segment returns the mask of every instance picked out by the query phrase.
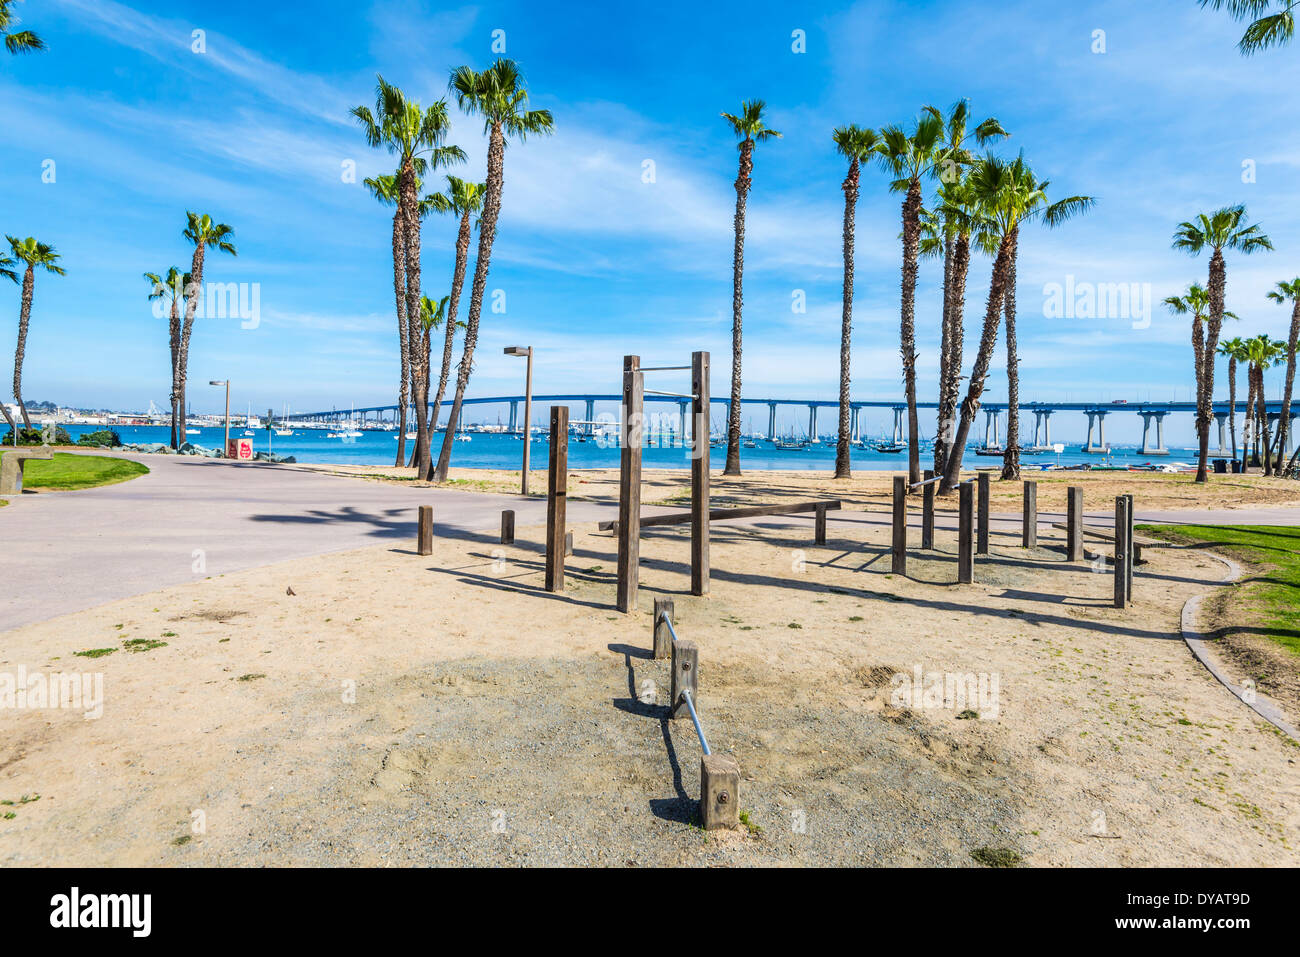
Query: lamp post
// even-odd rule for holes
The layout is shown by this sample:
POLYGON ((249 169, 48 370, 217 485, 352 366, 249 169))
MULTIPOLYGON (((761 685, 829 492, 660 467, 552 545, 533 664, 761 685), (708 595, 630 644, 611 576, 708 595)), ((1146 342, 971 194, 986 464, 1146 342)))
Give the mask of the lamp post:
POLYGON ((527 495, 529 490, 529 476, 531 433, 531 396, 533 353, 532 347, 511 346, 504 349, 504 354, 519 357, 527 357, 526 377, 523 448, 523 457, 521 491, 521 495, 527 495))
POLYGON ((225 386, 225 408, 224 431, 224 440, 223 444, 222 457, 229 457, 229 429, 230 425, 229 408, 229 395, 230 385, 229 380, 210 380, 209 384, 212 386, 225 386))

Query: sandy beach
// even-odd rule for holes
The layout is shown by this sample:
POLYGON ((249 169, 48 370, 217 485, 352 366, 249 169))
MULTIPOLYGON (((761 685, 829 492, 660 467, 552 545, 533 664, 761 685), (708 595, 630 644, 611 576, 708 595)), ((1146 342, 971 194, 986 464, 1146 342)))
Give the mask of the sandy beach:
MULTIPOLYGON (((889 574, 887 529, 850 512, 831 522, 827 546, 813 546, 810 521, 778 518, 714 526, 712 594, 688 596, 689 535, 683 527, 645 530, 638 612, 614 611, 615 540, 589 523, 576 526, 565 595, 542 591, 542 528, 529 525, 504 547, 489 533, 435 531, 434 555, 421 558, 405 539, 220 575, 8 631, 0 668, 103 673, 103 717, 43 709, 10 714, 0 757, 0 798, 16 802, 0 826, 3 865, 615 864, 968 864, 1005 852, 1029 865, 1300 865, 1300 748, 1228 693, 1188 654, 1178 621, 1188 597, 1215 589, 1223 567, 1197 550, 1149 549, 1128 610, 1111 608, 1111 578, 1089 561, 1066 564, 1060 535, 1045 526, 1033 553, 999 529, 972 585, 956 585, 952 535, 941 533, 936 553, 911 552, 907 578, 889 574), (735 833, 702 832, 695 823, 699 748, 689 721, 666 720, 668 663, 649 658, 653 598, 672 595, 680 634, 700 644, 700 713, 715 751, 735 756, 742 770, 740 804, 751 827, 735 833), (996 695, 960 702, 910 694, 935 674, 996 681, 996 695)), ((1220 508, 1288 501, 1286 488, 1251 479, 1210 485, 1220 508)), ((809 495, 816 477, 747 475, 746 496, 809 495)), ((879 507, 888 476, 864 475, 839 494, 849 508, 879 507)), ((1142 475, 1142 501, 1182 502, 1180 483, 1142 475)), ((647 503, 680 495, 676 476, 651 475, 647 503)), ((582 494, 607 495, 608 476, 574 473, 582 494)), ((1098 480, 1097 498, 1130 478, 1121 474, 1098 480)), ((1039 487, 1045 510, 1057 490, 1039 487)))

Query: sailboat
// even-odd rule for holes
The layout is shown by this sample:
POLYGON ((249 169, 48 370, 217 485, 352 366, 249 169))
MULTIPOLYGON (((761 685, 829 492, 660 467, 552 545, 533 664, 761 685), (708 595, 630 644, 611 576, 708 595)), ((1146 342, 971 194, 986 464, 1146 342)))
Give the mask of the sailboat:
MULTIPOLYGON (((291 428, 286 427, 280 428, 275 430, 275 434, 281 436, 292 436, 294 433, 291 428)), ((288 405, 285 403, 282 420, 287 422, 288 414, 288 405)))

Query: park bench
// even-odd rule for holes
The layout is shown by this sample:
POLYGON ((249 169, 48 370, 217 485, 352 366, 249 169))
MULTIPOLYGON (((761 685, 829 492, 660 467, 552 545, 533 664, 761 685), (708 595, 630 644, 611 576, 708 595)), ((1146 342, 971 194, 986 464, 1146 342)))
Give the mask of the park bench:
POLYGON ((33 449, 16 448, 4 451, 0 458, 0 494, 16 494, 22 492, 22 483, 25 461, 33 459, 48 460, 52 458, 52 450, 47 446, 33 449))

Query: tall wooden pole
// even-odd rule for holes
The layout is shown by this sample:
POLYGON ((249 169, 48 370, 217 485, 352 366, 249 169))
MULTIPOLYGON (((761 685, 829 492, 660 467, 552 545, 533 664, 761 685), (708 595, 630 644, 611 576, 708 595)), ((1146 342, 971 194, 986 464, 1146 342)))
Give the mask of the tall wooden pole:
POLYGON ((708 594, 710 587, 710 552, 709 548, 710 528, 710 430, 711 426, 710 403, 710 352, 693 352, 692 357, 692 401, 691 424, 692 428, 691 501, 692 523, 691 558, 691 594, 698 596, 708 594))
POLYGON ((621 451, 618 560, 617 609, 629 614, 636 606, 639 583, 639 549, 643 408, 643 375, 640 370, 639 356, 625 356, 624 362, 621 435, 621 451))
POLYGON ((568 406, 551 406, 548 481, 545 588, 550 592, 562 592, 564 588, 564 570, 567 493, 568 406))
MULTIPOLYGON (((526 356, 526 381, 524 427, 524 440, 522 470, 521 495, 529 495, 529 485, 531 429, 532 377, 533 355, 533 348, 529 345, 526 356)), ((566 444, 567 442, 567 425, 566 427, 566 444)))

